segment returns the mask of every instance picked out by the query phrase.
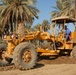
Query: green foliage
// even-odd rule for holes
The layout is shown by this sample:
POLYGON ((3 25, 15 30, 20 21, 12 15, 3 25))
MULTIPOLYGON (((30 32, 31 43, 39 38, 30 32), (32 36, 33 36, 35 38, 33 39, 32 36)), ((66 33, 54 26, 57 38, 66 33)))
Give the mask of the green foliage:
POLYGON ((44 31, 48 31, 50 28, 50 22, 47 20, 42 20, 44 21, 40 24, 35 25, 33 28, 33 30, 39 30, 40 26, 42 26, 42 28, 44 31))
POLYGON ((6 29, 4 28, 8 26, 6 26, 7 24, 12 32, 14 27, 15 28, 16 26, 16 29, 19 22, 24 22, 24 23, 28 22, 32 23, 35 17, 38 18, 37 12, 38 14, 39 12, 39 11, 35 6, 36 0, 0 0, 0 2, 3 4, 0 4, 0 10, 1 24, 3 29, 2 30, 6 29))
POLYGON ((75 11, 74 13, 75 9, 75 0, 56 0, 56 5, 52 8, 54 8, 54 12, 53 10, 51 13, 52 18, 60 16, 64 16, 65 15, 70 16, 74 18, 75 18, 75 11))
POLYGON ((44 31, 48 31, 49 27, 50 29, 50 24, 48 20, 43 20, 42 25, 42 27, 44 31))
POLYGON ((29 23, 28 22, 25 26, 25 29, 26 27, 29 31, 30 30, 32 25, 29 23))
POLYGON ((38 28, 43 25, 42 24, 38 24, 36 25, 31 29, 35 31, 40 29, 38 28))

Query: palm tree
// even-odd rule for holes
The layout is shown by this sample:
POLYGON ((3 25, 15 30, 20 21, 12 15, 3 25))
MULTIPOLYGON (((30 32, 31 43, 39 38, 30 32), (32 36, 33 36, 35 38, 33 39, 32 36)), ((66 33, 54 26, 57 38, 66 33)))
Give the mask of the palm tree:
POLYGON ((12 30, 13 32, 13 28, 17 28, 15 30, 19 29, 18 28, 18 24, 21 25, 25 26, 24 25, 25 23, 30 22, 32 25, 32 23, 34 19, 34 17, 38 18, 37 12, 38 14, 39 10, 35 7, 34 3, 35 5, 36 1, 37 0, 1 0, 2 4, 0 4, 0 10, 1 14, 0 12, 0 17, 2 17, 1 23, 3 28, 3 32, 7 24, 9 27, 11 32, 12 30), (20 23, 22 24, 19 24, 20 23))
POLYGON ((75 11, 74 13, 75 8, 75 4, 74 0, 57 0, 56 2, 56 6, 53 7, 55 10, 51 12, 51 14, 52 18, 57 17, 63 15, 65 15, 70 16, 76 18, 74 17, 75 15, 75 11))
POLYGON ((40 26, 42 26, 42 30, 44 31, 48 31, 50 28, 50 22, 47 20, 42 20, 44 21, 40 24, 35 25, 33 28, 33 30, 39 30, 40 26))
POLYGON ((51 14, 52 18, 60 16, 61 11, 62 11, 64 7, 63 3, 64 5, 63 0, 56 0, 56 6, 53 6, 54 10, 54 11, 51 12, 51 14))
POLYGON ((49 27, 50 29, 50 24, 48 20, 43 20, 42 25, 42 27, 44 31, 48 31, 49 27))
POLYGON ((65 6, 62 12, 61 11, 61 15, 65 15, 69 16, 73 18, 75 18, 75 0, 68 0, 70 1, 67 0, 65 1, 64 2, 64 6, 65 6))

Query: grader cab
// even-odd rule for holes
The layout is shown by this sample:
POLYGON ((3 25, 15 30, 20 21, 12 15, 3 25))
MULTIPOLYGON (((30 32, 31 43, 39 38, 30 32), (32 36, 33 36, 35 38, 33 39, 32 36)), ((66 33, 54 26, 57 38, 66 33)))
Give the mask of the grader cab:
POLYGON ((67 23, 72 23, 76 22, 76 20, 72 18, 71 18, 68 16, 62 16, 60 17, 59 17, 52 19, 52 23, 53 21, 55 25, 57 24, 62 27, 61 31, 59 32, 55 39, 55 43, 56 49, 59 49, 61 53, 62 52, 66 54, 69 54, 76 58, 76 54, 75 56, 76 52, 75 54, 76 42, 76 32, 75 31, 70 33, 69 38, 67 41, 66 34, 67 36, 66 32, 66 28, 65 28, 67 23))
POLYGON ((21 36, 17 36, 15 35, 12 39, 11 36, 8 36, 4 39, 7 43, 7 48, 5 49, 1 48, 0 53, 0 65, 3 66, 10 64, 13 59, 13 62, 17 68, 22 69, 30 69, 34 67, 37 61, 37 55, 40 56, 51 56, 49 57, 55 56, 55 57, 59 55, 61 52, 68 53, 68 52, 71 53, 76 59, 76 49, 75 51, 76 45, 75 47, 76 43, 76 32, 71 32, 71 37, 72 39, 68 41, 66 41, 65 34, 65 23, 74 22, 76 22, 76 20, 68 17, 67 16, 65 17, 59 17, 52 19, 52 21, 55 25, 56 27, 56 24, 62 25, 63 28, 61 32, 56 36, 54 30, 53 32, 54 28, 55 27, 50 26, 51 31, 52 29, 52 34, 47 33, 49 32, 44 32, 42 31, 42 27, 40 27, 40 30, 35 32, 28 32, 24 34, 26 35, 21 36))

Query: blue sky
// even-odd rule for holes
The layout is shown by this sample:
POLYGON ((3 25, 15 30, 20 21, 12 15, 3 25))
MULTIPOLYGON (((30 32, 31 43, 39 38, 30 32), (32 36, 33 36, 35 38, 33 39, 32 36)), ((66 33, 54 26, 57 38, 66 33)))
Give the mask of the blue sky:
MULTIPOLYGON (((36 19, 34 20, 33 25, 37 25, 38 23, 42 23, 44 19, 45 20, 48 20, 50 23, 50 19, 51 17, 50 12, 54 10, 52 7, 53 6, 55 6, 56 2, 56 0, 37 0, 37 7, 40 11, 39 15, 38 13, 39 19, 34 18, 36 19)), ((71 31, 74 31, 74 25, 73 24, 69 24, 68 27, 71 31)))
POLYGON ((35 25, 39 23, 42 23, 44 19, 45 20, 46 20, 50 21, 51 15, 50 17, 50 13, 53 9, 52 6, 54 6, 56 2, 56 0, 37 0, 37 7, 40 11, 39 15, 38 13, 39 19, 35 19, 34 23, 32 24, 35 25))

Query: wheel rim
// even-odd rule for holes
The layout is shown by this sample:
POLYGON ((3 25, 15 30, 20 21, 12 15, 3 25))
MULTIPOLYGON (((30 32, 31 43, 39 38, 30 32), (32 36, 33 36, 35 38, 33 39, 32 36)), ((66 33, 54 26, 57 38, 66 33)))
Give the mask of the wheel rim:
POLYGON ((27 50, 23 53, 22 58, 25 63, 29 63, 30 62, 32 58, 31 53, 29 50, 27 50))

